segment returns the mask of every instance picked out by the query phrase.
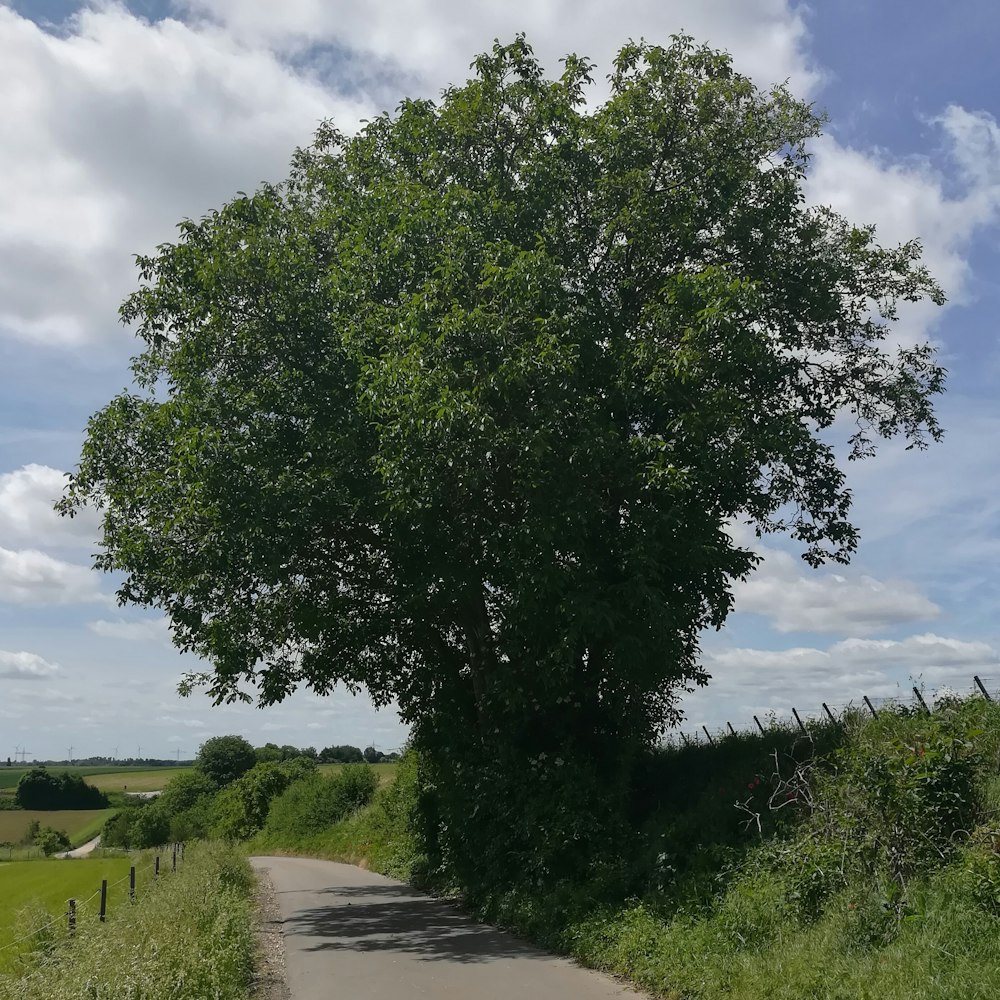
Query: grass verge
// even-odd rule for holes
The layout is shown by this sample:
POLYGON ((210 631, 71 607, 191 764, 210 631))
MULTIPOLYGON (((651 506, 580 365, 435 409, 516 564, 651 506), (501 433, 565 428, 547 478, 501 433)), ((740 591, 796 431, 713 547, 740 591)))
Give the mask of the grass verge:
MULTIPOLYGON (((0 1000, 77 1000, 84 997, 116 1000, 246 1000, 253 972, 255 950, 252 927, 252 893, 255 881, 247 861, 232 847, 213 842, 189 847, 184 864, 176 874, 167 874, 135 904, 115 908, 105 924, 82 918, 73 940, 38 939, 33 960, 18 974, 0 975, 0 1000)), ((59 862, 70 868, 82 862, 59 862)))

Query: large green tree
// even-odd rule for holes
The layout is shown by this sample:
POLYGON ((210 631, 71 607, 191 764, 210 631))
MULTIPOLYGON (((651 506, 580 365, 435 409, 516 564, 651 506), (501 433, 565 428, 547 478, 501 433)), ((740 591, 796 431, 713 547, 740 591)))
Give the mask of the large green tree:
POLYGON ((823 123, 783 87, 764 92, 735 71, 728 56, 676 36, 667 47, 627 44, 616 58, 603 105, 585 104, 592 66, 574 55, 558 79, 546 79, 522 37, 475 60, 473 79, 434 101, 409 100, 348 138, 329 123, 294 157, 289 177, 180 227, 180 239, 139 260, 142 284, 121 309, 144 345, 134 364, 135 385, 94 416, 63 510, 94 502, 104 509, 102 569, 122 572, 121 601, 166 609, 177 644, 210 662, 201 679, 218 700, 245 697, 249 685, 269 704, 302 685, 326 693, 335 682, 368 689, 377 703, 397 701, 429 766, 445 851, 459 867, 484 862, 484 838, 468 838, 468 816, 504 836, 497 855, 551 874, 617 812, 628 757, 673 719, 678 691, 706 679, 698 661, 698 633, 726 620, 733 580, 751 572, 756 559, 726 534, 733 518, 798 538, 809 563, 847 559, 856 546, 848 489, 829 434, 836 420, 851 429, 849 457, 870 455, 877 439, 900 435, 917 447, 940 435, 931 404, 944 381, 930 345, 896 348, 890 334, 900 301, 944 300, 913 243, 882 248, 872 231, 803 201, 809 143, 823 123))

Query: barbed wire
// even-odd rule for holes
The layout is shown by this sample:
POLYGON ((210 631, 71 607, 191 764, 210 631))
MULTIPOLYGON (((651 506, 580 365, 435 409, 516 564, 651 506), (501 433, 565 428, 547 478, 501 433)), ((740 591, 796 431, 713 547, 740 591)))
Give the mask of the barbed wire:
MULTIPOLYGON (((0 953, 8 951, 36 938, 43 932, 51 927, 68 922, 71 910, 53 917, 45 923, 38 926, 12 941, 0 945, 0 953)), ((128 874, 117 880, 99 888, 88 897, 82 900, 75 897, 69 897, 73 902, 75 907, 73 911, 78 918, 83 910, 104 892, 105 896, 110 890, 133 878, 131 869, 128 874)), ((139 895, 138 884, 140 875, 153 874, 153 878, 143 884, 143 896, 153 886, 157 884, 157 870, 156 859, 144 865, 134 866, 134 875, 136 883, 136 899, 139 895)), ((162 866, 158 871, 164 873, 169 870, 176 873, 174 869, 162 866)), ((178 861, 184 856, 182 851, 178 855, 178 861)), ((73 926, 67 923, 67 927, 73 926)))
POLYGON ((914 684, 910 694, 869 696, 865 695, 845 703, 822 703, 820 708, 799 709, 797 706, 762 708, 753 717, 753 723, 735 729, 730 721, 713 729, 706 724, 700 725, 694 730, 677 727, 666 735, 665 745, 682 745, 701 744, 741 733, 752 733, 772 727, 776 722, 793 727, 809 722, 829 722, 842 718, 849 713, 868 715, 889 707, 928 708, 945 698, 975 696, 1000 699, 1000 676, 975 676, 973 684, 967 689, 957 689, 947 685, 932 689, 924 689, 914 684))

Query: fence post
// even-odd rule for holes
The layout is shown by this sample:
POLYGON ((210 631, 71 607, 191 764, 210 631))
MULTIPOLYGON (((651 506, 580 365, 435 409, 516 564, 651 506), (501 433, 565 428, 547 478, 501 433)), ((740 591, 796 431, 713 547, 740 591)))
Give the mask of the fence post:
POLYGON ((184 859, 185 843, 181 841, 180 846, 180 859, 182 863, 184 859))
POLYGON ((928 714, 930 714, 930 710, 925 702, 919 689, 915 686, 912 687, 913 692, 920 704, 924 711, 928 714))
POLYGON ((792 707, 792 712, 798 725, 802 732, 802 733, 807 735, 807 731, 805 726, 798 714, 796 708, 792 707))
POLYGON ((683 731, 680 731, 680 735, 685 747, 690 746, 689 741, 686 735, 683 731))
POLYGON ((136 869, 134 865, 130 867, 129 880, 130 878, 130 886, 129 890, 130 902, 134 904, 136 895, 136 869))
POLYGON ((823 702, 822 706, 826 714, 831 722, 835 723, 836 721, 831 711, 825 702, 823 702))
POLYGON ((993 701, 991 696, 983 684, 979 676, 977 674, 974 678, 975 683, 978 688, 983 695, 988 701, 993 701))
POLYGON ((728 720, 726 724, 728 728, 731 735, 735 736, 737 734, 736 733, 733 727, 729 721, 728 720))
POLYGON ((107 905, 107 893, 108 883, 106 879, 101 881, 100 899, 99 922, 104 923, 106 919, 107 905))
POLYGON ((758 717, 755 714, 753 717, 756 724, 762 736, 766 736, 765 730, 760 721, 758 717))
POLYGON ((154 879, 157 879, 159 874, 160 868, 160 855, 155 856, 154 875, 154 879))
POLYGON ((864 695, 863 698, 864 701, 871 712, 873 717, 878 719, 878 714, 867 695, 864 695))
POLYGON ((711 735, 706 726, 703 724, 702 728, 706 735, 710 744, 714 746, 714 740, 711 735))
POLYGON ((68 901, 68 929, 71 936, 75 935, 76 925, 76 899, 71 897, 68 901))
POLYGON ((177 863, 177 845, 178 844, 174 843, 172 853, 172 871, 176 873, 177 863))

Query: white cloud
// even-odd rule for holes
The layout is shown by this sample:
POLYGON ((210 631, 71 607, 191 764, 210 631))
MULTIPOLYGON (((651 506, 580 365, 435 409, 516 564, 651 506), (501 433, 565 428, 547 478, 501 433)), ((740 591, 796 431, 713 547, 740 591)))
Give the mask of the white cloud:
POLYGON ((109 600, 98 590, 96 574, 87 568, 60 560, 34 549, 10 550, 0 547, 0 602, 46 605, 109 600))
POLYGON ((62 494, 67 481, 64 472, 45 465, 31 463, 11 472, 0 474, 0 543, 14 539, 30 539, 34 545, 78 544, 95 546, 99 534, 100 514, 89 507, 73 518, 59 516, 52 506, 62 494))
POLYGON ((971 693, 974 675, 994 672, 1000 664, 1000 651, 990 644, 925 633, 898 640, 846 639, 825 649, 808 647, 768 650, 751 648, 707 649, 702 660, 713 678, 711 685, 685 697, 686 728, 704 723, 717 726, 729 719, 735 725, 752 725, 752 715, 771 711, 787 716, 794 705, 801 714, 818 714, 824 701, 831 706, 862 703, 862 696, 910 698, 912 679, 931 688, 945 687, 971 693))
POLYGON ((288 68, 268 51, 246 47, 224 32, 207 26, 197 30, 172 19, 151 25, 118 6, 107 4, 79 11, 54 35, 0 4, 0 88, 6 97, 0 107, 0 218, 0 329, 44 343, 79 343, 116 329, 118 301, 136 284, 132 256, 176 235, 173 226, 183 217, 200 215, 242 189, 253 190, 260 181, 284 176, 293 147, 308 142, 319 119, 335 114, 346 128, 357 122, 361 108, 352 100, 336 98, 315 81, 288 68))
POLYGON ((735 610, 763 615, 778 632, 802 631, 864 635, 905 624, 933 619, 940 614, 940 608, 910 582, 897 580, 881 581, 871 576, 850 571, 832 572, 813 570, 789 553, 757 544, 756 548, 764 556, 764 560, 747 581, 734 584, 735 610))
MULTIPOLYGON (((854 223, 876 225, 878 240, 885 246, 919 237, 924 246, 924 260, 953 304, 968 301, 968 243, 979 228, 996 223, 1000 210, 1000 169, 997 165, 997 151, 1000 146, 1000 129, 991 115, 952 105, 930 123, 938 128, 948 157, 955 166, 960 189, 955 192, 949 176, 933 166, 927 156, 895 160, 885 150, 853 148, 840 144, 833 135, 824 136, 814 144, 814 159, 806 187, 810 202, 831 206, 854 223)), ((902 307, 898 341, 925 340, 942 314, 938 308, 926 302, 902 307)))
POLYGON ((506 42, 523 30, 549 74, 559 72, 559 59, 572 51, 598 61, 597 80, 602 80, 610 68, 611 57, 630 37, 665 44, 673 33, 686 31, 699 40, 732 51, 740 69, 767 85, 789 78, 798 92, 809 93, 819 76, 804 54, 806 31, 803 19, 786 0, 635 0, 627 4, 609 4, 600 0, 534 0, 529 4, 470 4, 455 0, 412 0, 404 5, 390 0, 375 0, 362 4, 332 4, 319 0, 287 0, 279 6, 268 0, 187 0, 186 7, 222 23, 233 34, 257 44, 275 45, 287 50, 310 49, 320 42, 332 43, 379 65, 382 72, 394 67, 398 76, 411 78, 425 96, 434 96, 441 87, 466 80, 473 55, 488 49, 496 37, 506 42))
POLYGON ((163 640, 169 637, 166 618, 130 622, 120 619, 114 621, 101 619, 88 623, 88 629, 99 636, 109 638, 133 641, 156 640, 163 640))
POLYGON ((29 680, 38 680, 50 677, 59 670, 58 665, 50 662, 36 654, 25 651, 12 651, 0 650, 0 678, 6 679, 29 680))

